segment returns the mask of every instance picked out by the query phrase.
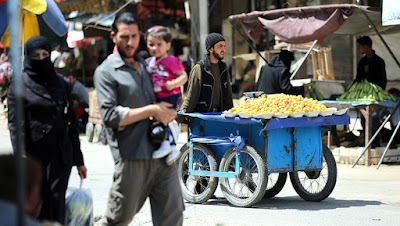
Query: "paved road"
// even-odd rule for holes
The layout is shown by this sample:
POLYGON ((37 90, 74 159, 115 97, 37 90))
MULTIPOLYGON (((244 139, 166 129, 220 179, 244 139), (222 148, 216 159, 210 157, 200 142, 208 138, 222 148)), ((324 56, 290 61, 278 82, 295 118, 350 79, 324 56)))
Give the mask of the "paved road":
MULTIPOLYGON (((307 202, 300 198, 292 187, 289 179, 281 193, 275 198, 263 200, 253 208, 239 208, 233 207, 223 198, 222 194, 218 189, 216 195, 218 199, 211 200, 204 204, 194 204, 186 203, 185 220, 183 225, 296 225, 319 225, 323 224, 330 225, 398 225, 400 221, 400 166, 382 165, 378 171, 373 167, 358 166, 352 169, 350 165, 342 165, 338 164, 338 179, 335 189, 329 198, 321 202, 307 202)), ((91 188, 94 199, 95 216, 103 214, 106 207, 106 201, 112 178, 113 164, 112 158, 108 147, 98 144, 90 144, 86 142, 84 137, 81 137, 86 164, 89 170, 89 178, 85 181, 84 186, 91 188)), ((146 202, 145 206, 134 218, 132 225, 151 225, 150 203, 146 202)), ((78 186, 79 179, 75 169, 70 180, 70 186, 78 186)), ((185 139, 183 133, 179 142, 181 146, 185 139)))
MULTIPOLYGON (((211 200, 203 204, 194 204, 186 203, 186 210, 184 214, 184 225, 399 225, 400 219, 400 165, 384 165, 378 170, 373 167, 357 166, 353 168, 349 165, 338 164, 338 180, 332 195, 322 202, 306 202, 297 195, 291 185, 289 180, 280 194, 273 198, 263 200, 252 208, 240 208, 232 207, 223 197, 221 192, 217 190, 216 195, 218 199, 211 200)), ((81 136, 82 148, 88 170, 88 177, 82 185, 90 189, 94 200, 94 215, 98 216, 103 214, 106 208, 108 194, 112 179, 113 167, 113 161, 108 146, 88 143, 85 137, 81 136)), ((142 209, 135 217, 130 225, 152 225, 149 202, 147 201, 142 209)), ((11 148, 7 131, 4 123, 0 123, 0 154, 10 152, 11 148)), ((70 187, 78 187, 80 180, 74 167, 70 180, 70 187)), ((180 138, 180 145, 185 141, 184 134, 180 138)))

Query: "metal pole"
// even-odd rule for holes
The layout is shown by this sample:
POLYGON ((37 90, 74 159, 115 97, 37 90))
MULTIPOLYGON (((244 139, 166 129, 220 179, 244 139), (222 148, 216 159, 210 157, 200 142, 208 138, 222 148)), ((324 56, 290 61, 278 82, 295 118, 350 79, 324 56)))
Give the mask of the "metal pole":
POLYGON ((313 44, 312 45, 309 50, 308 50, 306 54, 303 58, 300 65, 299 65, 293 73, 290 78, 290 80, 292 80, 299 70, 300 68, 303 64, 308 56, 311 52, 315 46, 317 44, 318 40, 314 40, 313 44))
POLYGON ((205 43, 206 38, 209 33, 209 19, 208 21, 209 16, 208 5, 209 1, 207 0, 199 0, 198 2, 199 18, 198 23, 199 21, 200 41, 199 45, 200 49, 199 51, 200 53, 200 58, 204 57, 207 53, 208 51, 206 50, 205 43))
POLYGON ((389 121, 392 116, 400 106, 400 103, 398 103, 392 111, 381 125, 370 140, 369 141, 365 148, 364 148, 362 152, 354 163, 352 167, 353 169, 357 163, 368 148, 372 143, 376 137, 382 129, 387 122, 389 121))
POLYGON ((24 153, 24 137, 22 132, 23 126, 18 122, 24 121, 23 89, 23 82, 21 76, 21 56, 19 50, 19 33, 20 25, 19 23, 20 19, 19 6, 16 0, 8 0, 7 3, 7 10, 9 22, 11 46, 10 51, 10 57, 11 63, 13 67, 13 81, 12 85, 15 86, 16 102, 16 131, 17 136, 16 139, 16 150, 14 150, 16 167, 16 183, 17 219, 17 225, 25 225, 24 217, 25 189, 25 168, 24 164, 22 160, 22 156, 24 153))
POLYGON ((380 166, 383 160, 383 159, 387 152, 389 148, 389 147, 393 140, 400 126, 400 122, 398 122, 396 127, 389 141, 383 154, 382 155, 380 160, 377 166, 377 168, 378 170, 380 166))
POLYGON ((230 23, 231 21, 232 26, 242 37, 253 50, 256 51, 257 55, 258 54, 267 64, 268 62, 261 54, 253 45, 249 39, 245 36, 235 24, 234 21, 234 19, 231 15, 229 18, 230 23))

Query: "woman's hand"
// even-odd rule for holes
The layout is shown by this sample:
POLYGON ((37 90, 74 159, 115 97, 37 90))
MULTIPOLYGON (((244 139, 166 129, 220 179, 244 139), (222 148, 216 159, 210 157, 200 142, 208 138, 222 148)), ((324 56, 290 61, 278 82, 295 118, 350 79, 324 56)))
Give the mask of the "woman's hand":
POLYGON ((87 168, 83 165, 79 166, 77 166, 78 173, 81 179, 85 179, 87 176, 87 168))

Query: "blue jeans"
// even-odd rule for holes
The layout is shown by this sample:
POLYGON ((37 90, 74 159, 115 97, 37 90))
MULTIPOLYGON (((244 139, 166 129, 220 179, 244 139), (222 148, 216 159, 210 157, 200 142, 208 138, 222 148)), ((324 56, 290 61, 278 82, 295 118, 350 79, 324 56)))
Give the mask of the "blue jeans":
POLYGON ((182 103, 182 97, 180 92, 179 94, 177 94, 170 96, 158 99, 157 102, 166 102, 172 104, 174 109, 178 110, 178 107, 179 109, 182 103))
MULTIPOLYGON (((177 110, 179 109, 182 103, 182 98, 181 93, 158 99, 157 102, 166 102, 172 104, 174 109, 177 110)), ((174 139, 170 130, 168 126, 164 126, 163 124, 160 124, 155 127, 160 127, 166 132, 164 133, 168 133, 167 140, 169 136, 170 138, 171 136, 171 145, 176 145, 176 141, 174 139)), ((151 131, 157 131, 152 129, 151 131)), ((152 134, 153 137, 156 134, 152 134)))

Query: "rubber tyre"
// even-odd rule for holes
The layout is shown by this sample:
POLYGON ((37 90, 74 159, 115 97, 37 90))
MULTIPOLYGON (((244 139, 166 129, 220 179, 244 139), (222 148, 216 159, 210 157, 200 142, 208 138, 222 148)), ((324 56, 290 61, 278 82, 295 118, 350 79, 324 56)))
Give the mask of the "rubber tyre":
MULTIPOLYGON (((181 189, 183 198, 187 201, 191 203, 196 203, 198 204, 206 202, 214 193, 218 185, 218 177, 198 176, 191 176, 188 174, 189 164, 189 146, 187 142, 180 150, 182 154, 178 161, 178 172, 181 189)), ((218 169, 217 157, 214 153, 208 146, 200 144, 195 143, 193 149, 193 164, 197 170, 217 171, 218 169)))
POLYGON ((266 191, 264 195, 264 198, 270 198, 276 196, 283 188, 286 182, 287 178, 287 174, 286 172, 284 173, 272 173, 268 175, 268 180, 267 187, 266 191), (277 179, 276 177, 277 174, 277 179))
MULTIPOLYGON (((236 178, 220 178, 220 184, 222 192, 228 201, 233 205, 239 207, 249 207, 259 202, 263 197, 266 190, 268 178, 265 161, 263 157, 257 152, 255 148, 246 144, 240 152, 241 173, 236 178), (244 190, 248 190, 247 197, 241 192, 244 190), (259 173, 255 181, 253 177, 255 173, 259 173), (236 189, 239 188, 239 191, 236 189)), ((235 170, 236 154, 232 146, 224 155, 220 163, 220 172, 234 172, 235 170)))
POLYGON ((302 171, 290 172, 290 177, 293 187, 297 193, 300 197, 307 201, 321 201, 325 199, 330 195, 334 188, 336 183, 337 177, 337 169, 335 160, 332 153, 329 148, 325 145, 323 145, 323 155, 322 170, 317 174, 319 171, 309 171, 310 176, 306 174, 306 171, 302 171), (316 186, 313 185, 322 185, 324 181, 325 183, 322 188, 312 189, 316 186), (314 179, 309 177, 317 177, 314 179), (302 182, 305 182, 304 186, 302 182))
POLYGON ((91 123, 87 123, 86 127, 86 131, 85 133, 88 140, 88 142, 92 142, 93 141, 94 133, 94 125, 91 123))

